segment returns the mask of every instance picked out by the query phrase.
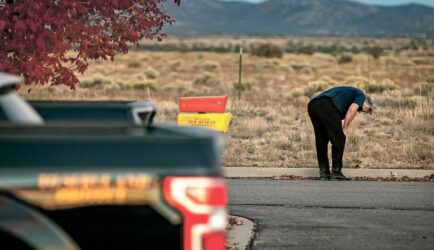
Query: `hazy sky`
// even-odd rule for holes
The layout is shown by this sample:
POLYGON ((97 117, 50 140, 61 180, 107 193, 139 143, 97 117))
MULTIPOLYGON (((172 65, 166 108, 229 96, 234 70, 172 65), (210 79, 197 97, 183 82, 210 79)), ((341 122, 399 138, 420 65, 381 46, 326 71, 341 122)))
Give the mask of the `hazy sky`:
MULTIPOLYGON (((418 3, 428 5, 434 7, 434 0, 354 0, 352 1, 357 1, 365 3, 375 4, 382 5, 395 5, 411 3, 418 3)), ((255 2, 261 2, 265 0, 242 0, 240 1, 255 2)), ((227 1, 238 1, 236 0, 224 0, 227 1)))

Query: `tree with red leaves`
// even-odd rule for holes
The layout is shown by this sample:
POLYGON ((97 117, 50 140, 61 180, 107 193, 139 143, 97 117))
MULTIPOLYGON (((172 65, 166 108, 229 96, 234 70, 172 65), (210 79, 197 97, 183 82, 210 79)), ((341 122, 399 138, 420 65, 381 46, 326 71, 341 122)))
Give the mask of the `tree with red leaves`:
MULTIPOLYGON (((89 60, 104 59, 113 61, 116 54, 128 52, 127 42, 137 45, 142 38, 150 39, 155 38, 159 40, 163 39, 162 27, 167 24, 171 24, 175 21, 163 12, 162 6, 167 0, 26 0, 0 0, 0 72, 6 72, 23 76, 26 84, 44 84, 50 82, 54 85, 63 84, 73 88, 78 81, 75 73, 82 73, 87 69, 89 60)), ((181 0, 173 0, 179 5, 181 0)))

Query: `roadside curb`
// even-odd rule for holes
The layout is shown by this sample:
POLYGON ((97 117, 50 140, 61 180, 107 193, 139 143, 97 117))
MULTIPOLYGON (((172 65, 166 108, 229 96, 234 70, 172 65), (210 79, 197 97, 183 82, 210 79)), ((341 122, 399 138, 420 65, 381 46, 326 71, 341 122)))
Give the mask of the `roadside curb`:
MULTIPOLYGON (((228 178, 270 178, 282 176, 319 177, 319 171, 315 168, 270 168, 248 167, 223 167, 223 175, 228 178)), ((352 177, 369 177, 376 178, 381 177, 388 178, 392 177, 397 178, 403 177, 405 176, 411 178, 422 178, 426 176, 430 176, 434 174, 434 170, 406 169, 343 169, 342 171, 344 175, 352 177)))
POLYGON ((238 216, 233 215, 229 215, 229 217, 232 217, 239 221, 243 222, 239 225, 235 224, 228 230, 227 241, 228 241, 228 245, 226 249, 231 250, 245 250, 249 247, 254 236, 254 230, 255 226, 254 222, 246 218, 238 216))

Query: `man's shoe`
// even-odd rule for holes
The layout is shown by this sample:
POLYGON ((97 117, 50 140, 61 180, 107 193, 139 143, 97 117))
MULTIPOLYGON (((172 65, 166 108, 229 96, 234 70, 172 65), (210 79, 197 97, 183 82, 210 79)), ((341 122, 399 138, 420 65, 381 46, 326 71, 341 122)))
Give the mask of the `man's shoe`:
POLYGON ((319 177, 314 178, 315 180, 328 181, 330 180, 330 175, 326 175, 322 176, 322 175, 319 177))
POLYGON ((351 180, 353 179, 345 176, 341 173, 332 173, 332 176, 331 174, 330 180, 337 181, 346 181, 351 180))

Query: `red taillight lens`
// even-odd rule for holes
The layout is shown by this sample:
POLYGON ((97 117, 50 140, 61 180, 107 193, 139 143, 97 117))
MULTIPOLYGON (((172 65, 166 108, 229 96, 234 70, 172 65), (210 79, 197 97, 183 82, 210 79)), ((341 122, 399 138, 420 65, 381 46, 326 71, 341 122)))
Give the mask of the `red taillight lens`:
POLYGON ((202 204, 214 206, 218 206, 227 204, 226 186, 219 185, 215 187, 188 187, 186 190, 187 197, 189 198, 193 201, 198 204, 202 204))
POLYGON ((223 178, 199 177, 169 177, 164 180, 164 194, 168 202, 182 213, 184 220, 184 250, 199 250, 224 249, 226 234, 225 228, 227 219, 227 215, 226 208, 228 199, 227 192, 227 188, 223 178))
POLYGON ((210 250, 224 250, 225 248, 226 235, 219 232, 214 232, 216 233, 208 233, 203 235, 202 238, 203 245, 203 249, 210 250))

